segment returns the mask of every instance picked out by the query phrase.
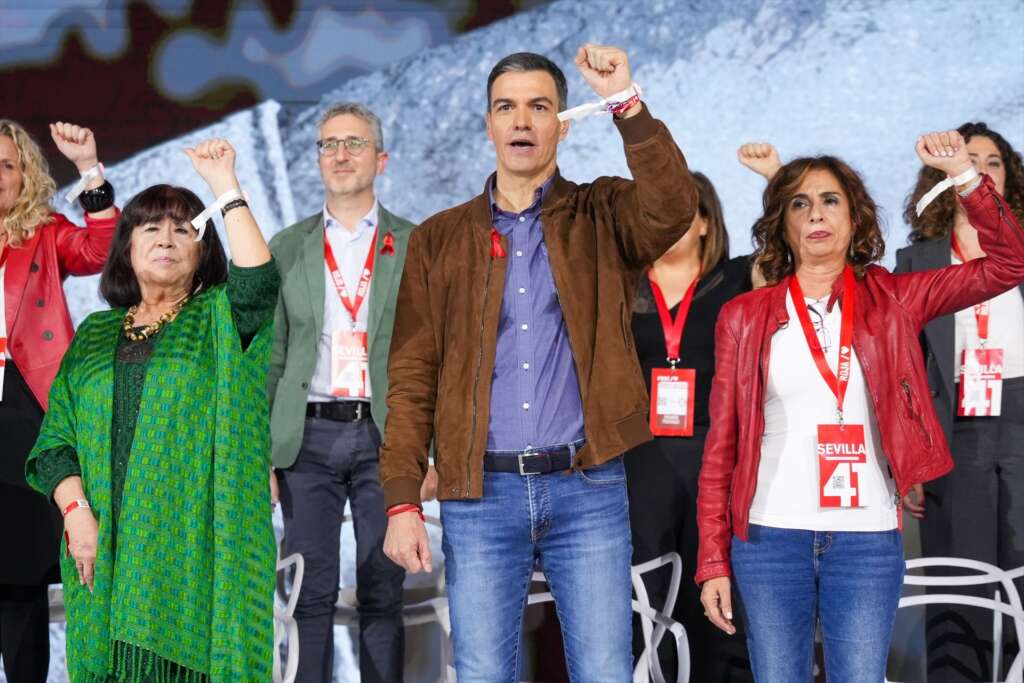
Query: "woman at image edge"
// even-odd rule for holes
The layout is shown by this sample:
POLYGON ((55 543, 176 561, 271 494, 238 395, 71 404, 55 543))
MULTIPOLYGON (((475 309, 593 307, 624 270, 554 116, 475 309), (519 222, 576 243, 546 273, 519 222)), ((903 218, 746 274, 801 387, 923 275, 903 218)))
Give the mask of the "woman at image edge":
MULTIPOLYGON (((931 403, 918 337, 928 320, 980 302, 1024 281, 1024 233, 986 175, 957 188, 987 257, 925 273, 894 275, 874 264, 885 252, 875 206, 858 175, 838 158, 826 157, 793 160, 781 168, 764 191, 764 214, 754 226, 758 263, 769 286, 738 297, 722 309, 716 331, 716 370, 711 399, 711 425, 699 481, 698 520, 700 536, 697 577, 706 614, 720 628, 732 634, 732 580, 740 592, 754 677, 763 681, 810 681, 815 624, 820 618, 827 676, 837 681, 882 681, 904 570, 896 494, 948 472, 953 462, 931 403), (857 461, 838 466, 824 456, 838 451, 857 461)), ((917 141, 917 152, 924 163, 954 177, 972 168, 962 139, 956 131, 928 134, 917 141)))

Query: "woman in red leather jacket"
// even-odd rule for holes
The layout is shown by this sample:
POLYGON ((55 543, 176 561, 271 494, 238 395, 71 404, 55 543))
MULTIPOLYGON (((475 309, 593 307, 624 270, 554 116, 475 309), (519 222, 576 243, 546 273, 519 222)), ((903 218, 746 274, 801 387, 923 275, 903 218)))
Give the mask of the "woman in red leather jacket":
POLYGON ((80 229, 49 207, 56 188, 38 145, 17 122, 0 119, 0 393, 0 434, 4 435, 0 465, 0 518, 17 522, 5 525, 0 563, 0 651, 9 683, 44 683, 47 677, 49 657, 47 583, 60 581, 57 562, 61 522, 52 505, 27 485, 24 475, 25 460, 37 438, 51 384, 74 332, 61 284, 68 275, 93 275, 103 270, 117 218, 112 189, 98 164, 95 140, 90 130, 63 121, 51 125, 51 136, 62 154, 89 176, 79 200, 86 212, 87 229, 80 229))
POLYGON ((815 623, 821 623, 827 677, 840 681, 882 681, 905 567, 899 530, 900 498, 914 486, 951 470, 950 452, 931 402, 918 336, 928 320, 981 302, 1024 281, 1024 234, 988 176, 965 177, 973 169, 964 142, 956 130, 922 136, 916 147, 921 160, 960 182, 955 189, 987 256, 964 264, 926 272, 894 275, 874 264, 885 253, 875 205, 857 174, 836 157, 799 158, 780 168, 764 192, 764 214, 754 226, 758 262, 768 285, 726 303, 716 325, 716 370, 711 393, 711 424, 703 457, 697 505, 699 540, 697 582, 703 584, 701 600, 711 621, 731 634, 733 580, 739 592, 755 679, 769 682, 810 681, 815 623))

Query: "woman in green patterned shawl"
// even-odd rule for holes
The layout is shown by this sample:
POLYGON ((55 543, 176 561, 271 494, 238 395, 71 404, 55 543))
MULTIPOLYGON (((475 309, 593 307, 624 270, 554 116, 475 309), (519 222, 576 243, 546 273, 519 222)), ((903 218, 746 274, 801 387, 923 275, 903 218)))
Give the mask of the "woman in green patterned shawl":
MULTIPOLYGON (((228 202, 222 211, 233 262, 229 266, 211 220, 199 238, 190 221, 205 209, 197 196, 185 188, 158 185, 141 192, 124 207, 101 281, 101 293, 114 309, 91 314, 79 327, 50 393, 50 408, 26 467, 27 481, 64 511, 65 531, 61 560, 67 618, 67 661, 71 683, 266 683, 271 680, 275 557, 268 486, 269 432, 265 385, 279 276, 264 239, 244 199, 228 202)), ((233 150, 225 140, 209 140, 185 152, 217 198, 238 189, 233 150)))

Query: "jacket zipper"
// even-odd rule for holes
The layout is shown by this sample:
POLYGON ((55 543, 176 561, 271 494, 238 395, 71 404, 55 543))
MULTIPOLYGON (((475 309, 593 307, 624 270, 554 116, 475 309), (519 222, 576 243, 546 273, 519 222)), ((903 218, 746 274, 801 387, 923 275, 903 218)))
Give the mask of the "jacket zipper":
POLYGON ((484 295, 478 342, 478 355, 473 386, 471 439, 468 448, 466 483, 462 496, 468 498, 471 486, 470 464, 472 460, 477 428, 478 392, 479 379, 484 350, 484 337, 486 326, 487 303, 489 295, 489 284, 491 279, 494 262, 493 258, 489 259, 485 280, 484 295))
POLYGON ((906 378, 901 378, 900 383, 907 398, 910 411, 915 422, 917 422, 922 432, 926 439, 926 446, 930 448, 932 444, 930 436, 921 419, 920 412, 917 408, 909 383, 906 378))

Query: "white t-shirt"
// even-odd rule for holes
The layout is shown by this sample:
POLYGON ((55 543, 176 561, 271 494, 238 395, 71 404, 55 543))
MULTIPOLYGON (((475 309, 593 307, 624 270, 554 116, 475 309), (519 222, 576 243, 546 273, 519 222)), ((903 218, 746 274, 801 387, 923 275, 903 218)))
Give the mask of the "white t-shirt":
MULTIPOLYGON (((1024 376, 1024 301, 1018 287, 1013 288, 989 300, 989 336, 986 348, 1002 349, 1004 353, 1003 379, 1008 379, 1024 376)), ((955 380, 959 382, 964 347, 978 348, 978 337, 977 320, 972 306, 955 313, 955 380)), ((952 258, 953 265, 962 263, 954 254, 952 258)))
MULTIPOLYGON (((866 466, 860 478, 860 508, 820 508, 819 503, 819 475, 816 449, 818 424, 836 424, 837 399, 817 369, 795 310, 791 295, 786 295, 790 324, 772 336, 768 378, 764 400, 764 430, 756 489, 749 515, 750 523, 773 527, 820 531, 886 531, 897 527, 895 485, 889 472, 871 402, 857 355, 851 353, 851 371, 844 404, 844 423, 864 425, 867 455, 866 466)), ((820 300, 806 299, 822 317, 809 310, 828 363, 834 373, 837 365, 841 315, 839 304, 826 313, 827 296, 820 300)))
MULTIPOLYGON (((364 300, 357 313, 357 319, 353 328, 351 316, 341 301, 325 261, 323 271, 325 282, 324 323, 318 346, 317 360, 308 398, 310 402, 324 402, 340 400, 331 393, 331 359, 332 335, 334 331, 367 331, 372 284, 367 288, 364 300)), ((373 239, 379 216, 379 204, 375 201, 371 209, 359 222, 354 231, 347 230, 330 214, 325 204, 323 212, 325 232, 342 275, 349 298, 354 296, 370 249, 374 247, 373 239)), ((370 381, 367 376, 365 396, 355 398, 345 397, 344 400, 370 399, 371 395, 370 381)))

